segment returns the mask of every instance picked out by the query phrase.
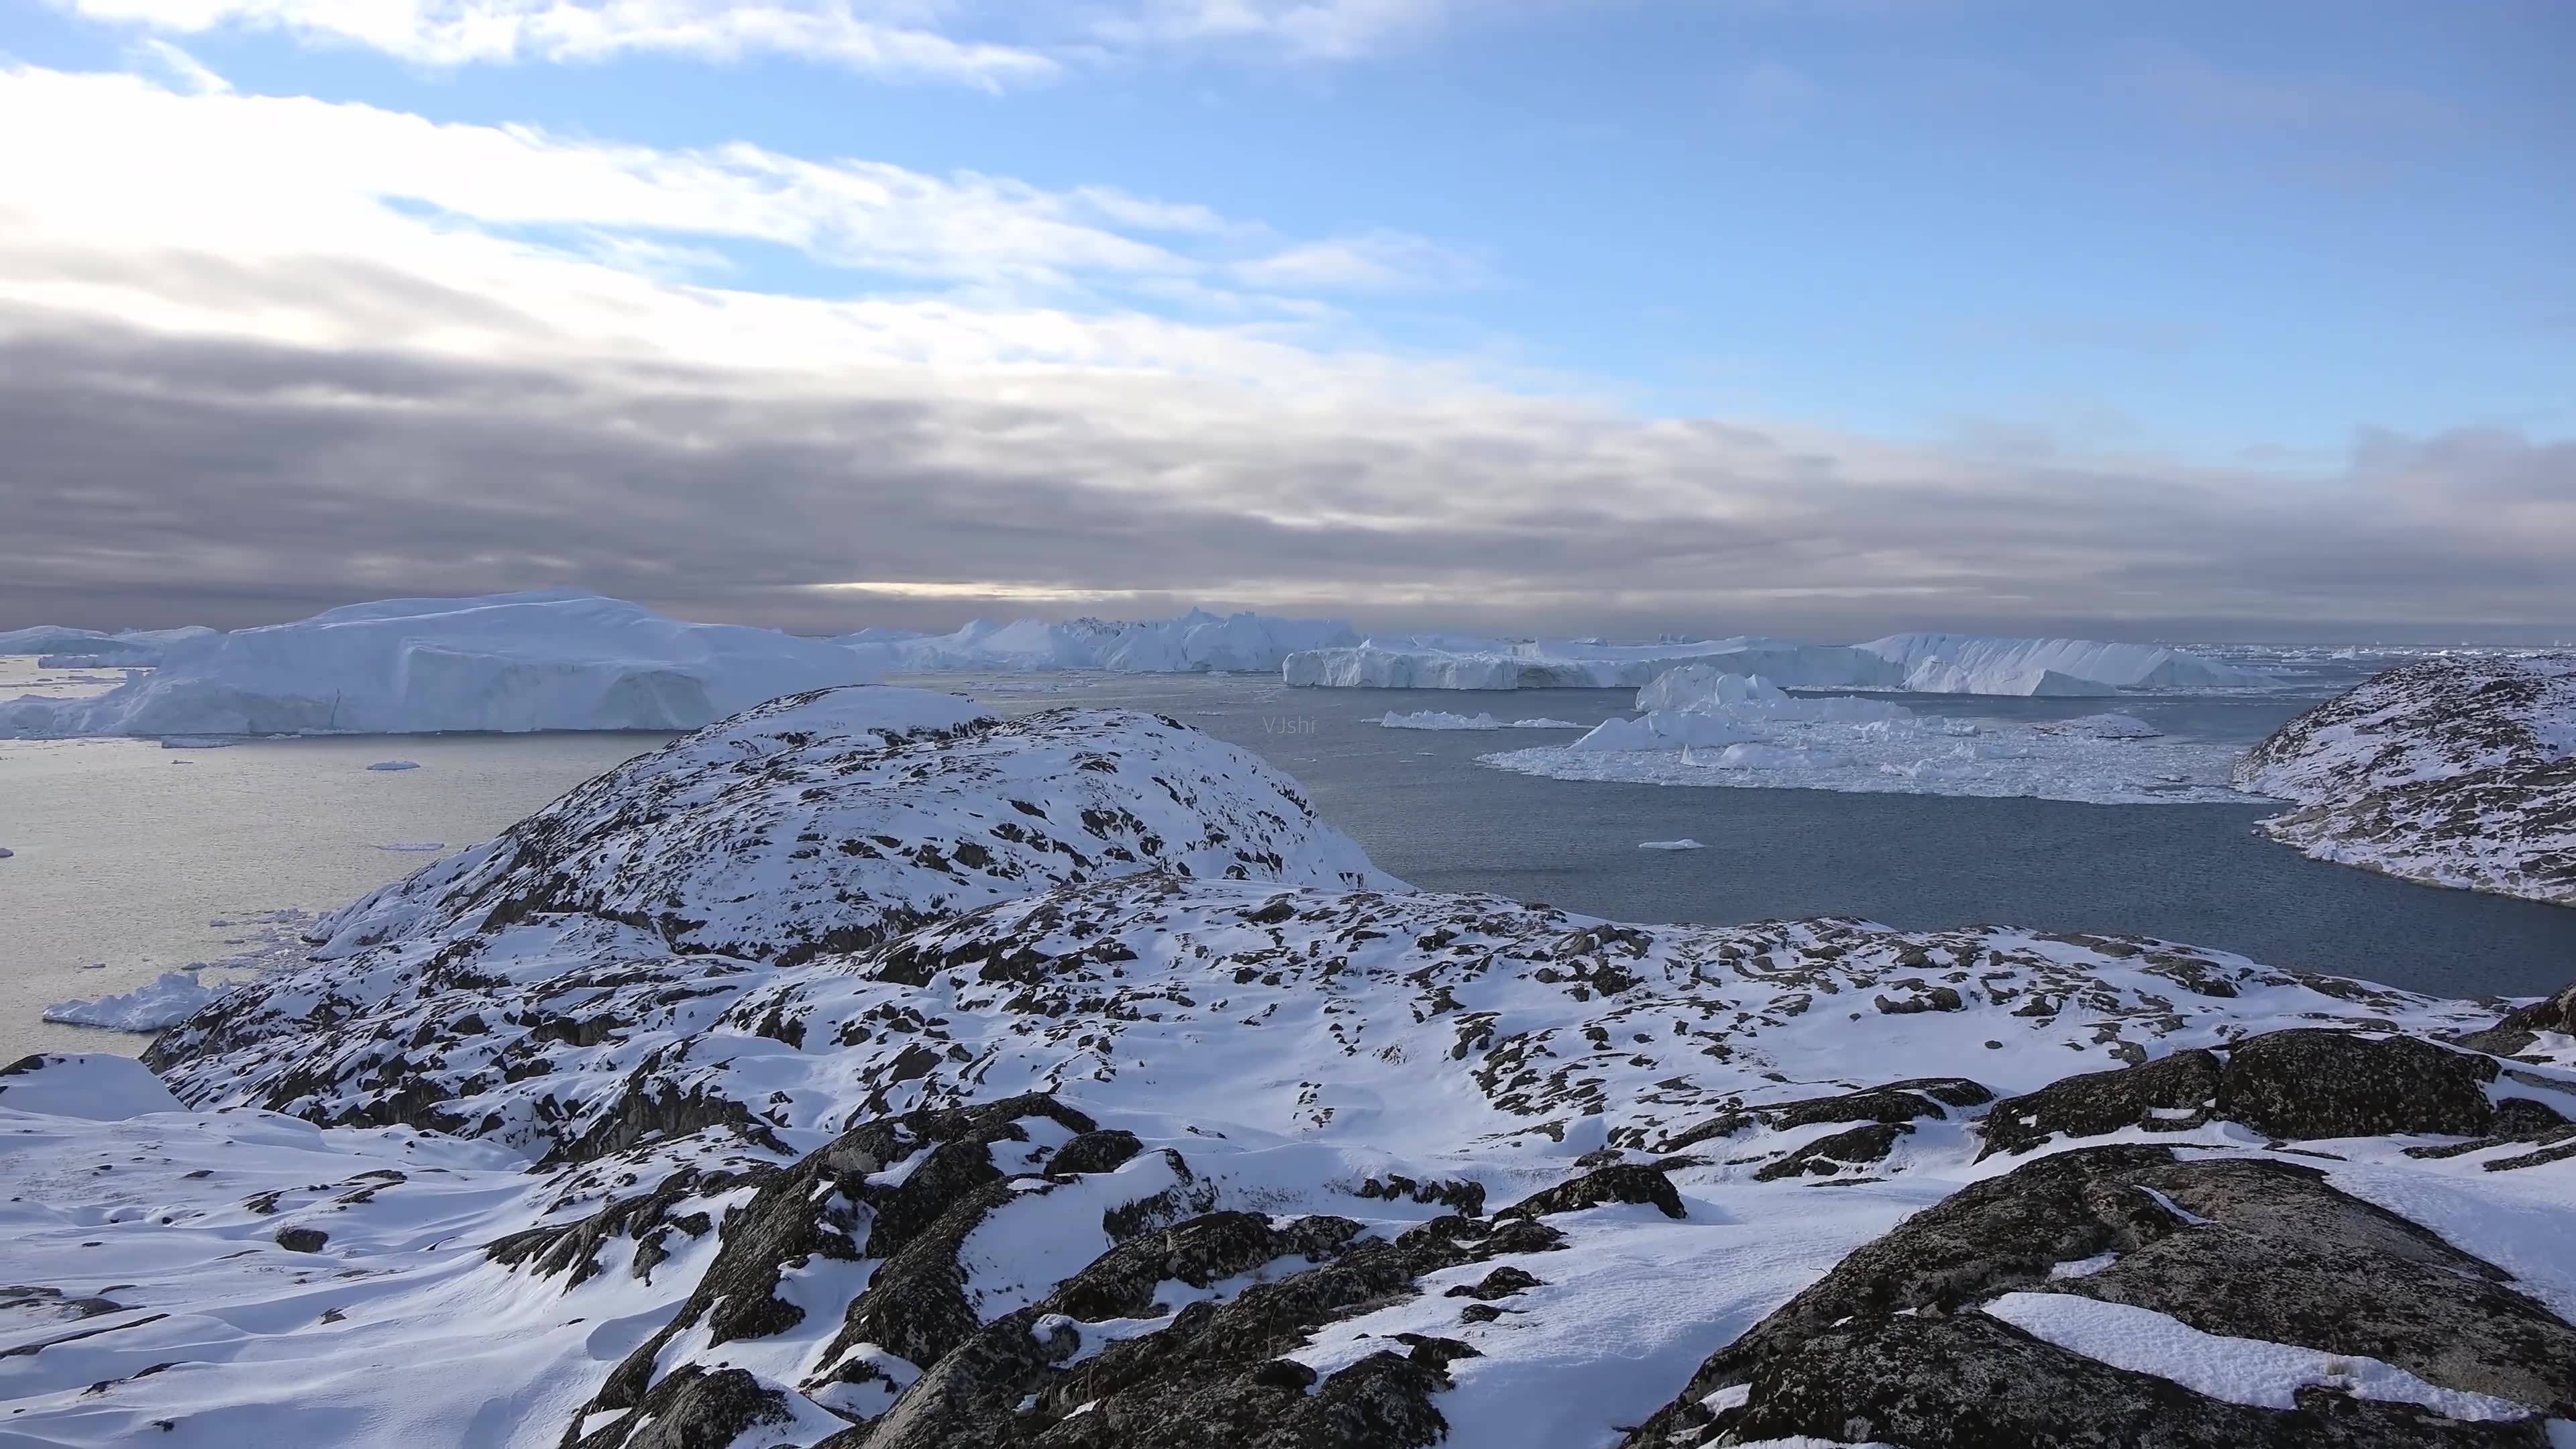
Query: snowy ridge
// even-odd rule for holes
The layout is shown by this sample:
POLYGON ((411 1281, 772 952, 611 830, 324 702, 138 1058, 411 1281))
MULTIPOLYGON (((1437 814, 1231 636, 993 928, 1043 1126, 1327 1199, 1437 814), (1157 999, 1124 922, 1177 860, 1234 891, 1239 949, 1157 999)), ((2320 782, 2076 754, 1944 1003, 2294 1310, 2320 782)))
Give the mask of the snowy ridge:
POLYGON ((855 688, 774 702, 611 772, 510 831, 334 918, 323 951, 202 1011, 135 1062, 47 1056, 0 1070, 1 1383, 11 1432, 43 1443, 316 1446, 378 1441, 626 1449, 1363 1449, 1596 1449, 1877 1440, 1925 1449, 2095 1441, 2216 1449, 2546 1443, 2546 1419, 2576 1417, 2576 1270, 2563 1227, 2576 1182, 2576 995, 2500 1012, 2157 941, 1982 928, 1908 933, 1844 918, 1725 927, 1620 925, 1497 897, 1399 889, 1252 757, 1154 716, 1063 710, 1004 725, 944 696, 855 688), (2207 1338, 2235 1341, 2261 1381, 2199 1376, 2207 1338), (2091 1303, 2155 1314, 2143 1339, 2091 1303))
POLYGON ((865 682, 874 676, 848 649, 771 630, 679 622, 622 601, 573 594, 525 593, 462 599, 387 600, 331 610, 298 622, 193 638, 171 649, 153 672, 93 698, 0 702, 0 736, 203 735, 696 728, 768 698, 821 687, 865 682))
POLYGON ((1246 613, 1223 616, 1195 610, 1172 620, 1148 622, 1113 621, 1090 618, 1061 622, 1022 620, 1003 625, 977 620, 949 635, 894 637, 873 628, 835 640, 883 672, 1100 670, 1143 673, 1276 671, 1293 652, 1357 643, 1357 634, 1343 621, 1284 618, 1246 613))
POLYGON ((2576 905, 2576 656, 2438 658, 2395 668, 2290 722, 2245 757, 2236 773, 2247 788, 2295 802, 2297 808, 2263 823, 2266 833, 2312 856, 2433 883, 2576 905))

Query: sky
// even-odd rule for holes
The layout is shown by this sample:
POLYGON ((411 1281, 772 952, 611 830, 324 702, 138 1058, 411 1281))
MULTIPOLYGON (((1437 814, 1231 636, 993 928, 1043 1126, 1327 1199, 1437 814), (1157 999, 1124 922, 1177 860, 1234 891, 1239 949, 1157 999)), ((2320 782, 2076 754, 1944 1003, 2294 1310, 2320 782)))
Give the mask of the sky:
POLYGON ((2576 7, 2551 0, 2096 3, 2056 0, 13 0, 0 22, 0 627, 267 623, 366 597, 585 587, 691 616, 829 632, 995 616, 1164 615, 1190 605, 1350 617, 1366 627, 1861 637, 1918 627, 2180 639, 2576 638, 2576 62, 2576 7))

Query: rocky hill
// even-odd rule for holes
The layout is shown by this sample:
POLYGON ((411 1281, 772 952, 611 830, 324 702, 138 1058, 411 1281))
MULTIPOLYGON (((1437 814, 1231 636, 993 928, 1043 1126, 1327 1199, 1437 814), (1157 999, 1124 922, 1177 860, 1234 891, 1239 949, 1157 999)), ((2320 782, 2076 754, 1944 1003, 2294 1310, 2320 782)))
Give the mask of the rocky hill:
POLYGON ((2392 669, 2285 725, 2245 757, 2235 772, 2239 787, 2293 802, 2291 811, 2263 823, 2268 834, 2313 856, 2432 883, 2576 905, 2576 655, 2433 658, 2392 669))
POLYGON ((607 1449, 1218 1449, 1654 1449, 1682 1445, 2562 1445, 2576 1432, 2576 992, 2529 1004, 2446 1001, 2165 942, 1982 928, 1915 933, 1839 918, 1730 927, 1620 925, 1488 895, 1412 892, 1377 871, 1260 761, 1161 718, 1104 711, 926 720, 892 691, 851 689, 777 702, 672 744, 329 920, 312 961, 238 992, 161 1039, 149 1059, 37 1057, 0 1073, 0 1434, 50 1444, 474 1443, 607 1449))

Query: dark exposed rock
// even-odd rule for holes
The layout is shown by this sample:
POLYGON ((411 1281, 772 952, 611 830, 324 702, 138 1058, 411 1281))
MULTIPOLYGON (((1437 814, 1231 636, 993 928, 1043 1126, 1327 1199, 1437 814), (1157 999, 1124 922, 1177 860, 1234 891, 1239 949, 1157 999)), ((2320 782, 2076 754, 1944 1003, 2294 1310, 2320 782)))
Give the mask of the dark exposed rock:
POLYGON ((646 1278, 652 1265, 668 1256, 660 1241, 672 1230, 693 1238, 709 1230, 704 1213, 674 1214, 673 1209, 683 1202, 724 1192, 747 1178, 766 1175, 766 1170, 754 1169, 751 1173, 707 1172, 686 1168, 674 1173, 649 1192, 613 1199, 582 1219, 529 1229, 497 1239, 486 1248, 491 1259, 512 1267, 531 1265, 539 1276, 567 1275, 566 1288, 576 1287, 601 1270, 596 1251, 610 1239, 629 1238, 637 1241, 633 1276, 646 1278))
POLYGON ((1472 1298, 1487 1302, 1519 1293, 1533 1287, 1543 1286, 1540 1280, 1525 1270, 1509 1265, 1495 1268, 1476 1284, 1451 1287, 1444 1296, 1472 1298))
POLYGON ((302 1253, 319 1253, 328 1243, 328 1234, 324 1231, 307 1227, 290 1227, 279 1228, 274 1236, 275 1243, 288 1251, 302 1253))
MULTIPOLYGON (((2235 1121, 2281 1140, 2392 1134, 2487 1135, 2497 1117, 2484 1088, 2499 1072, 2493 1059, 2404 1037, 2304 1028, 2271 1033, 2237 1043, 2224 1054, 2192 1049, 2132 1067, 2066 1078, 2038 1091, 1996 1104, 1984 1122, 1988 1153, 2027 1151, 2054 1135, 2093 1136, 2130 1128, 2183 1131, 2214 1119, 2235 1121)), ((2519 1121, 2533 1109, 2517 1108, 2519 1121)))
POLYGON ((1877 1163, 1887 1157, 1897 1141, 1914 1129, 1902 1123, 1873 1123, 1832 1134, 1800 1147, 1755 1172, 1757 1182, 1805 1175, 1832 1176, 1845 1167, 1877 1163))
POLYGON ((1530 1219, 1612 1203, 1652 1204, 1668 1218, 1681 1219, 1687 1215, 1679 1195, 1667 1176, 1650 1165, 1626 1164, 1598 1168, 1558 1185, 1543 1190, 1501 1211, 1497 1216, 1530 1219))
POLYGON ((2533 1422, 2466 1429, 2401 1406, 2304 1400, 2298 1411, 2246 1409, 2055 1349, 1973 1310, 2007 1292, 2052 1290, 2163 1312, 2200 1331, 2382 1359, 2443 1387, 2488 1394, 2564 1415, 2576 1401, 2576 1329, 2513 1289, 2508 1275, 2405 1219, 2335 1190, 2318 1170, 2264 1158, 2179 1159, 2159 1146, 2113 1146, 2058 1153, 1965 1189, 1862 1248, 1705 1364, 1680 1396, 1629 1438, 1633 1449, 1796 1435, 1881 1437, 1910 1445, 2047 1445, 2538 1444, 2533 1422), (1733 1385, 1750 1389, 1742 1408, 1714 1412, 1700 1401, 1733 1385), (2052 1278, 2053 1265, 2110 1256, 2109 1266, 2072 1278, 2052 1278))
POLYGON ((708 1373, 695 1365, 681 1365, 660 1381, 643 1399, 639 1412, 609 1424, 587 1436, 565 1441, 575 1449, 728 1449, 746 1431, 760 1425, 791 1422, 782 1394, 761 1386, 751 1373, 735 1367, 708 1373))
POLYGON ((2576 982, 2551 995, 2508 1013, 2490 1028, 2458 1038, 2460 1045, 2501 1056, 2513 1056, 2530 1049, 2541 1032, 2576 1035, 2576 982))

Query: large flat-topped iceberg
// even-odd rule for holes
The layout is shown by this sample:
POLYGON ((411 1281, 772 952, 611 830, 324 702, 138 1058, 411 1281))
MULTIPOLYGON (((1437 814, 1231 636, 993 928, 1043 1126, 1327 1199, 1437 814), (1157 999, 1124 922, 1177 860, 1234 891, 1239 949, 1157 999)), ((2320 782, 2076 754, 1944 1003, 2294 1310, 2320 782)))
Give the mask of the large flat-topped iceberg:
POLYGON ((2270 676, 2163 646, 2061 638, 2014 638, 1925 632, 1892 635, 1856 646, 1899 667, 1905 688, 1915 692, 2029 696, 2107 694, 2122 688, 2202 688, 2257 686, 2271 682, 2270 676))
POLYGON ((1358 637, 1347 622, 1238 613, 1226 617, 1196 610, 1171 620, 1138 622, 1086 618, 1060 622, 1027 619, 1005 624, 977 620, 948 635, 906 637, 873 628, 835 640, 871 664, 887 672, 1100 670, 1138 673, 1271 672, 1294 652, 1358 643, 1358 637))
POLYGON ((386 600, 331 610, 298 622, 193 638, 173 647, 155 671, 98 696, 78 699, 25 698, 0 705, 0 737, 369 733, 695 728, 770 698, 823 687, 868 682, 869 665, 840 645, 765 629, 681 622, 624 601, 577 594, 519 593, 470 598, 386 600))

